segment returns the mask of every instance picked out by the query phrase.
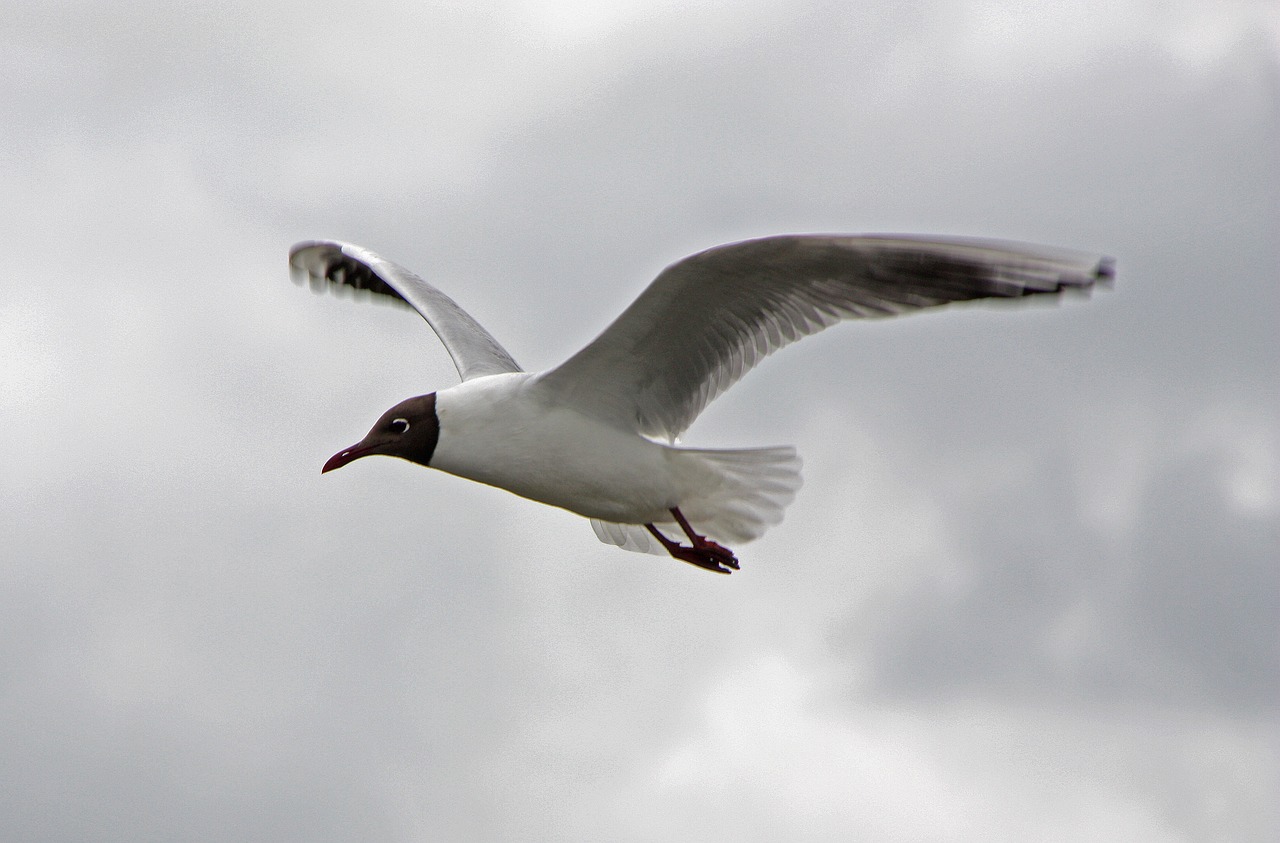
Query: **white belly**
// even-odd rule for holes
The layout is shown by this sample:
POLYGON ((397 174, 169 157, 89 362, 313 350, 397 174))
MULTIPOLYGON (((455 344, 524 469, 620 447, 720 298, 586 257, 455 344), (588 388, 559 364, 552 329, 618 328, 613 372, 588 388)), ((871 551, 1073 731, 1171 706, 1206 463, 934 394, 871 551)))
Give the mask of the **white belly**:
POLYGON ((430 466, 589 517, 623 523, 642 523, 669 519, 668 508, 679 505, 684 491, 677 451, 630 433, 612 428, 569 409, 544 405, 530 398, 523 388, 530 376, 522 373, 476 379, 438 393, 436 409, 441 433, 430 466))

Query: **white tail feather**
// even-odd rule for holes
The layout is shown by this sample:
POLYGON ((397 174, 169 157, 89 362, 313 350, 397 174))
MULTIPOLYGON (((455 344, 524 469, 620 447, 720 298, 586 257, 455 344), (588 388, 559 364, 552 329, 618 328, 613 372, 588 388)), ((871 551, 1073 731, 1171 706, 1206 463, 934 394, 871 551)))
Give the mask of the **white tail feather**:
MULTIPOLYGON (((793 447, 782 447, 736 450, 674 449, 697 477, 698 493, 680 501, 679 508, 694 530, 718 542, 737 543, 751 541, 782 520, 784 511, 802 484, 800 471, 802 463, 793 447)), ((630 551, 665 555, 666 551, 643 525, 614 523, 591 519, 592 527, 601 541, 630 551)), ((686 538, 673 520, 655 524, 665 535, 683 542, 686 538)))
MULTIPOLYGON (((591 519, 591 524, 597 536, 601 542, 614 545, 628 551, 658 555, 667 555, 667 551, 648 531, 644 525, 624 524, 591 519)), ((670 524, 659 523, 654 525, 670 536, 670 529, 674 528, 678 533, 679 527, 672 521, 670 524)))

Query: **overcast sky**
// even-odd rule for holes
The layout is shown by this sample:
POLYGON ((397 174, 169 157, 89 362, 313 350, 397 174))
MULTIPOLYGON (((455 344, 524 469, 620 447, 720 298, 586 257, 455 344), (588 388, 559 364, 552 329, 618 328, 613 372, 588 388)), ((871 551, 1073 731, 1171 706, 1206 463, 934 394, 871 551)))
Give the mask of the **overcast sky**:
POLYGON ((655 841, 1260 841, 1280 839, 1280 346, 1280 18, 1271 2, 790 2, 222 3, 20 3, 0 20, 0 235, 6 251, 0 333, 0 839, 19 841, 655 841), (684 441, 708 447, 796 444, 807 481, 781 526, 738 551, 743 570, 729 578, 599 544, 584 519, 395 459, 365 460, 321 478, 319 468, 398 400, 454 384, 457 375, 430 330, 410 311, 312 294, 288 282, 287 248, 308 237, 350 239, 418 271, 466 306, 530 370, 554 365, 591 338, 667 264, 698 249, 749 236, 804 231, 970 234, 1056 244, 1116 257, 1116 288, 1048 307, 973 307, 835 328, 772 357, 707 411, 684 441))

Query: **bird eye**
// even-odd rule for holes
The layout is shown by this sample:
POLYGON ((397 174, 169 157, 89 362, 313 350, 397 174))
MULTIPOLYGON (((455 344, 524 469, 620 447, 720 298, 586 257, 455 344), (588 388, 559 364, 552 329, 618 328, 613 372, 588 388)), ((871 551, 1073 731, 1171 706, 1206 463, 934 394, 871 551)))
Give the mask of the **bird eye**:
POLYGON ((408 421, 403 418, 396 418, 390 422, 389 427, 392 431, 398 434, 403 434, 407 432, 410 426, 408 421))

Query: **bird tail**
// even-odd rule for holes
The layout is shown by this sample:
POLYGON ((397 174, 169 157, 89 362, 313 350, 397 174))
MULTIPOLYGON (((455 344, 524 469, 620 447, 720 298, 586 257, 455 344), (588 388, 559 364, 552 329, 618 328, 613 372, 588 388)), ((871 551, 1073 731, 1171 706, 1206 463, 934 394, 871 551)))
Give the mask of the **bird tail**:
MULTIPOLYGON (((791 503, 802 483, 800 458, 792 446, 736 450, 674 449, 696 479, 697 493, 679 503, 679 508, 694 530, 720 543, 739 543, 751 541, 782 520, 785 508, 791 503)), ((592 519, 592 526, 599 540, 631 551, 664 555, 666 551, 643 525, 613 523, 592 519)), ((684 541, 683 532, 674 521, 655 523, 667 536, 684 541)))

